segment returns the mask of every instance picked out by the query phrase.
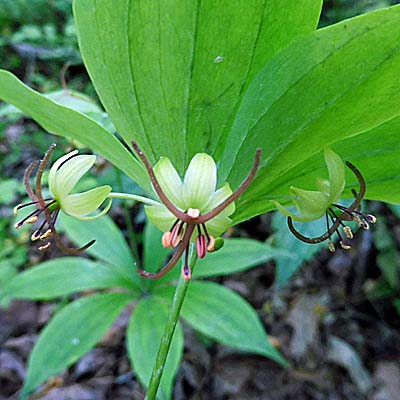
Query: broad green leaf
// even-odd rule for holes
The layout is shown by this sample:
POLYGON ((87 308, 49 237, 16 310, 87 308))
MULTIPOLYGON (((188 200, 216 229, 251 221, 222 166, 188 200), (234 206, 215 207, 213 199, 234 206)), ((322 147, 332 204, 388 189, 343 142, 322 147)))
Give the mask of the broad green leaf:
POLYGON ((13 75, 6 71, 0 70, 0 99, 8 103, 12 104, 31 117, 46 130, 51 133, 71 138, 87 146, 107 159, 112 163, 145 188, 149 187, 148 179, 145 171, 138 162, 116 138, 97 123, 83 114, 65 106, 58 104, 26 86, 13 75))
MULTIPOLYGON (((300 173, 300 164, 329 146, 335 149, 334 143, 359 134, 361 143, 364 133, 399 115, 400 87, 398 72, 400 65, 400 6, 394 6, 340 23, 317 31, 294 42, 270 60, 252 82, 245 94, 230 131, 219 171, 221 182, 226 179, 236 188, 250 167, 256 148, 260 147, 264 150, 261 168, 257 178, 243 196, 235 221, 241 220, 270 209, 271 192, 276 189, 282 176, 293 169, 300 173), (249 204, 260 201, 263 207, 252 208, 249 204)), ((394 132, 395 136, 400 140, 400 132, 394 132)))
POLYGON ((24 398, 48 378, 59 373, 71 365, 94 346, 103 336, 114 320, 131 299, 131 295, 120 293, 108 293, 84 297, 69 304, 56 314, 43 330, 32 352, 28 362, 28 370, 21 397, 24 398))
MULTIPOLYGON (((326 243, 314 244, 307 244, 301 241, 292 234, 287 226, 287 217, 277 212, 273 215, 273 227, 276 232, 275 235, 274 245, 279 249, 285 249, 279 254, 274 257, 276 264, 276 277, 275 281, 278 288, 282 288, 287 282, 298 270, 305 262, 310 260, 314 255, 320 251, 321 247, 326 246, 326 243)), ((296 227, 304 236, 314 237, 323 234, 326 230, 326 222, 324 217, 322 219, 315 221, 303 223, 296 223, 296 227)))
POLYGON ((246 270, 250 268, 264 263, 286 252, 275 250, 270 246, 261 242, 249 239, 226 239, 223 248, 216 252, 212 253, 208 253, 204 259, 199 259, 196 263, 196 267, 194 273, 194 277, 207 277, 212 276, 225 275, 246 270))
POLYGON ((316 27, 322 2, 318 0, 300 0, 295 2, 288 0, 223 0, 217 1, 169 0, 159 1, 137 0, 122 0, 115 2, 104 0, 74 0, 74 9, 81 51, 86 66, 101 100, 123 138, 129 143, 133 138, 139 142, 153 162, 161 155, 170 157, 181 173, 193 154, 206 149, 212 154, 249 81, 267 60, 298 36, 312 31, 316 27))
POLYGON ((113 266, 117 272, 131 281, 138 283, 140 279, 136 272, 136 265, 126 241, 121 231, 108 215, 106 215, 94 220, 88 221, 84 221, 78 220, 65 214, 61 214, 59 222, 68 235, 70 239, 79 246, 88 242, 93 239, 97 240, 93 245, 86 250, 87 253, 113 266))
MULTIPOLYGON (((140 301, 135 308, 127 330, 127 345, 129 356, 135 372, 142 384, 146 387, 150 380, 152 369, 153 369, 162 335, 168 318, 168 308, 160 300, 151 296, 140 301)), ((174 334, 162 377, 157 399, 167 400, 171 398, 174 378, 179 367, 183 351, 183 331, 178 321, 174 334)))
MULTIPOLYGON (((400 203, 400 164, 397 159, 400 151, 400 117, 396 117, 360 135, 342 140, 334 144, 331 148, 345 160, 351 161, 361 172, 367 184, 366 199, 377 200, 395 203, 400 203)), ((252 203, 252 209, 255 214, 264 212, 265 208, 274 209, 267 198, 281 198, 289 200, 289 187, 292 185, 311 189, 315 187, 315 178, 320 177, 327 177, 327 171, 322 152, 303 162, 293 169, 276 180, 276 187, 269 192, 268 196, 262 197, 257 201, 252 203)), ((346 172, 346 184, 347 190, 344 197, 353 198, 350 188, 359 189, 357 179, 347 167, 346 172)), ((240 212, 235 218, 235 222, 246 219, 245 214, 240 212)))
POLYGON ((255 311, 243 298, 233 291, 215 283, 209 282, 199 282, 193 281, 190 286, 185 301, 183 305, 181 314, 184 319, 197 330, 219 342, 243 351, 259 354, 275 360, 283 365, 287 363, 270 342, 260 320, 255 311))
POLYGON ((0 300, 14 298, 45 300, 60 296, 67 295, 76 292, 92 289, 99 289, 119 287, 132 289, 132 282, 120 275, 110 266, 95 262, 79 257, 63 257, 45 262, 22 272, 6 284, 0 298, 0 300))

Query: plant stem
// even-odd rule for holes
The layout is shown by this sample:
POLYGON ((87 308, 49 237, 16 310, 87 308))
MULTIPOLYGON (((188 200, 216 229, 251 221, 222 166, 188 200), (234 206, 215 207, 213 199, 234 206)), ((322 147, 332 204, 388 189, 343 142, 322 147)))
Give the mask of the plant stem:
MULTIPOLYGON (((179 318, 180 313, 190 281, 190 280, 185 281, 181 275, 177 286, 175 292, 173 301, 163 335, 160 343, 156 360, 150 380, 148 390, 146 396, 146 400, 154 400, 156 397, 162 376, 175 328, 179 318)), ((197 259, 197 254, 192 243, 190 251, 190 258, 189 263, 192 273, 197 259)))

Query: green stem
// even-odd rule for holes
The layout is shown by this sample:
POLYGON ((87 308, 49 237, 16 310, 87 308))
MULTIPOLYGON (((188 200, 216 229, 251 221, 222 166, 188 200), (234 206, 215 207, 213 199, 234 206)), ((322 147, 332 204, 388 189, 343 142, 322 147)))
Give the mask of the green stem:
MULTIPOLYGON (((156 397, 162 376, 175 328, 179 318, 180 313, 190 281, 191 280, 185 281, 181 275, 177 286, 175 292, 173 301, 163 335, 161 339, 155 364, 151 376, 148 390, 146 396, 146 400, 154 400, 156 397)), ((189 263, 192 273, 197 259, 197 255, 193 243, 190 250, 190 258, 189 263)), ((184 257, 183 259, 182 258, 184 264, 184 257)))
POLYGON ((158 202, 143 196, 142 196, 126 193, 124 193, 112 192, 108 194, 107 198, 113 199, 117 199, 132 200, 144 203, 150 205, 155 206, 159 206, 161 203, 158 202))

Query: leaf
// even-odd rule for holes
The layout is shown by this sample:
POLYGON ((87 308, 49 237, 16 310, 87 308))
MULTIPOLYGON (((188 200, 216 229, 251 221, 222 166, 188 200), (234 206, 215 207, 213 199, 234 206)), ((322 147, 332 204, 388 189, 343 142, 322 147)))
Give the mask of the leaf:
POLYGON ((75 244, 79 246, 95 238, 96 242, 86 250, 87 253, 107 263, 112 265, 114 269, 129 280, 135 282, 139 282, 140 280, 136 272, 136 264, 131 254, 130 250, 122 233, 110 217, 106 215, 94 220, 86 221, 82 221, 62 213, 59 219, 60 224, 63 230, 65 230, 69 237, 75 244))
POLYGON ((193 154, 206 149, 212 154, 225 127, 228 123, 249 80, 270 57, 288 44, 296 37, 315 29, 321 7, 321 1, 309 0, 289 1, 267 0, 233 1, 229 0, 213 1, 184 1, 170 0, 151 2, 146 0, 110 2, 106 0, 74 0, 74 11, 83 59, 103 104, 125 141, 137 140, 153 162, 163 155, 169 157, 181 173, 193 154))
MULTIPOLYGON (((150 380, 152 370, 154 366, 159 346, 168 317, 168 309, 163 302, 151 296, 140 301, 135 308, 127 330, 127 343, 128 353, 135 372, 142 384, 146 387, 150 380)), ((181 361, 183 350, 183 331, 178 321, 174 334, 162 377, 157 399, 170 399, 173 387, 173 382, 181 361)))
POLYGON ((72 364, 93 347, 103 336, 114 320, 131 299, 131 295, 122 293, 107 293, 84 297, 69 304, 56 314, 43 330, 32 352, 28 362, 28 370, 21 397, 24 398, 48 378, 59 373, 72 364))
MULTIPOLYGON (((278 288, 282 288, 288 281, 300 268, 307 261, 311 260, 314 255, 319 252, 322 247, 326 246, 326 243, 312 244, 307 244, 301 241, 291 233, 287 226, 287 217, 277 212, 273 216, 272 227, 276 231, 274 244, 279 249, 285 249, 285 254, 283 251, 275 257, 276 265, 276 284, 278 288)), ((296 223, 296 227, 304 236, 311 237, 322 235, 326 230, 326 226, 325 217, 316 221, 301 223, 296 223)))
POLYGON ((93 120, 78 112, 70 108, 58 104, 26 86, 13 75, 6 71, 0 69, 0 99, 4 101, 12 104, 26 114, 30 116, 47 131, 55 134, 72 138, 87 146, 107 159, 133 179, 144 188, 149 188, 149 181, 146 173, 139 163, 115 137, 93 120))
MULTIPOLYGON (((282 183, 281 177, 292 170, 300 174, 300 164, 320 152, 326 147, 352 136, 359 135, 360 144, 364 133, 399 115, 400 82, 397 78, 400 64, 400 6, 395 6, 345 21, 305 36, 290 45, 270 60, 249 86, 234 120, 220 166, 220 181, 227 180, 233 187, 237 187, 250 167, 256 148, 261 147, 264 151, 262 165, 257 178, 243 196, 237 208, 236 222, 271 209, 272 192, 282 183), (258 203, 255 208, 249 206, 254 203, 258 203)), ((393 132, 394 136, 399 139, 400 132, 393 132)), ((286 194, 289 186, 285 183, 286 194)))
POLYGON ((281 254, 285 254, 285 251, 279 252, 268 245, 251 239, 226 239, 223 248, 213 253, 209 253, 204 259, 198 259, 194 273, 194 277, 207 277, 212 276, 225 275, 246 270, 250 268, 264 263, 281 254))
POLYGON ((6 284, 2 293, 0 300, 14 298, 45 300, 60 296, 68 295, 72 293, 92 289, 100 289, 121 287, 132 290, 132 282, 121 276, 109 266, 78 257, 63 257, 56 259, 47 261, 24 271, 6 284))
POLYGON ((181 314, 184 319, 197 330, 219 342, 243 351, 262 355, 269 358, 273 359, 283 365, 287 365, 287 363, 276 349, 271 344, 266 334, 263 326, 255 311, 243 298, 233 291, 215 283, 209 282, 199 282, 193 281, 190 286, 183 306, 181 314))

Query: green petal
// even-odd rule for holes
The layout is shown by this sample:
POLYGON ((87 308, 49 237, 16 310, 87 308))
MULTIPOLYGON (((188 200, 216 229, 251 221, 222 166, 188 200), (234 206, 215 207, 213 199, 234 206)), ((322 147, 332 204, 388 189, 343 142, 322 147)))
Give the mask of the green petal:
POLYGON ((209 234, 216 238, 220 236, 227 231, 230 227, 232 223, 232 220, 228 217, 221 214, 217 215, 217 216, 206 223, 206 227, 209 234))
MULTIPOLYGON (((210 211, 220 204, 221 203, 233 193, 230 187, 229 183, 225 183, 224 185, 213 194, 209 202, 203 210, 200 210, 203 214, 210 211)), ((229 216, 233 214, 235 210, 235 205, 236 204, 232 203, 220 213, 220 215, 227 216, 229 216)))
POLYGON ((107 185, 95 188, 82 193, 71 194, 61 198, 60 203, 61 209, 66 213, 70 215, 78 218, 85 217, 89 214, 95 211, 103 203, 107 196, 111 191, 111 187, 107 185))
POLYGON ((153 169, 162 189, 170 201, 177 207, 183 210, 187 209, 183 197, 183 186, 182 181, 174 166, 168 158, 162 157, 156 164, 153 169))
POLYGON ((183 188, 183 192, 186 204, 187 207, 196 208, 200 210, 204 209, 204 208, 210 200, 216 188, 217 172, 215 163, 212 157, 204 153, 199 153, 193 157, 189 165, 184 178, 183 188))
POLYGON ((145 206, 145 211, 148 218, 151 223, 157 227, 163 232, 169 231, 176 219, 176 217, 163 205, 158 206, 145 206))
POLYGON ((60 195, 58 185, 57 187, 56 178, 57 172, 59 168, 64 162, 78 153, 78 150, 74 150, 58 159, 54 162, 49 172, 48 182, 50 191, 55 198, 60 196, 58 195, 60 195))
POLYGON ((325 161, 327 165, 329 174, 330 192, 330 203, 335 203, 339 199, 342 194, 344 190, 345 184, 345 167, 343 162, 341 158, 335 153, 331 150, 327 148, 324 152, 325 161))
POLYGON ((92 167, 95 162, 97 156, 91 155, 79 155, 67 161, 60 167, 56 173, 56 185, 58 194, 61 200, 65 195, 69 195, 77 183, 86 172, 92 167))

